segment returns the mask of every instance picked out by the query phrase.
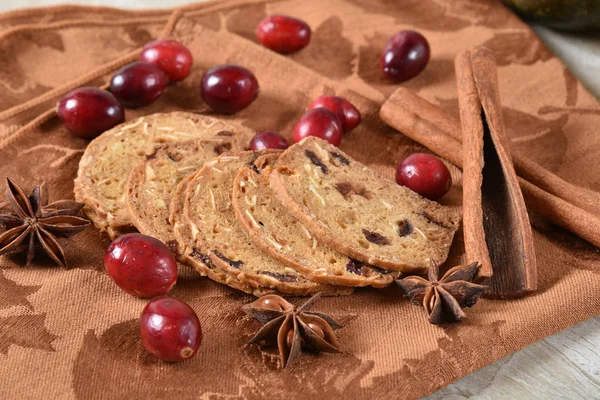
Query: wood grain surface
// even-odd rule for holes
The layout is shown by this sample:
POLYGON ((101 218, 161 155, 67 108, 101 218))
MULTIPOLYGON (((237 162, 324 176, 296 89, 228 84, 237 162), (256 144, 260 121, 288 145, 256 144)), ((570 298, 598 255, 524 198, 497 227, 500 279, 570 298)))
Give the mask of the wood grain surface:
MULTIPOLYGON (((522 350, 463 378, 441 390, 427 397, 428 400, 441 399, 449 400, 472 399, 600 399, 600 315, 529 346, 522 350)), ((542 27, 534 27, 546 45, 560 57, 570 69, 587 87, 596 97, 600 96, 600 36, 591 34, 558 33, 542 27)), ((87 5, 101 5, 109 7, 134 8, 146 8, 171 7, 196 2, 183 0, 171 0, 167 2, 163 0, 70 0, 69 3, 87 5)), ((19 8, 44 6, 64 3, 64 0, 14 0, 0 2, 0 12, 19 8)))

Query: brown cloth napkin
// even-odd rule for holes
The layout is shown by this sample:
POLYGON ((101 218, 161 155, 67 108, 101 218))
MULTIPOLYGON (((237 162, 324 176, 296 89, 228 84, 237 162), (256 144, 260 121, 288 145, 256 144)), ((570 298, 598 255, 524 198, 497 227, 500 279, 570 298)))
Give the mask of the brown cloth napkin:
MULTIPOLYGON (((135 59, 142 44, 161 35, 174 37, 190 47, 196 59, 191 77, 170 87, 161 99, 149 107, 127 111, 127 118, 172 109, 211 114, 198 93, 202 72, 218 63, 237 63, 255 71, 262 90, 255 104, 230 118, 258 130, 275 129, 290 137, 294 122, 313 98, 323 93, 347 96, 363 112, 364 123, 344 138, 341 148, 391 178, 397 161, 422 148, 378 120, 378 107, 396 87, 379 78, 379 53, 386 39, 400 29, 417 29, 430 40, 433 59, 422 74, 404 85, 458 117, 453 60, 458 51, 481 43, 492 49, 497 57, 505 116, 512 148, 578 185, 599 191, 600 107, 589 93, 540 42, 531 30, 495 0, 412 0, 398 1, 330 0, 232 0, 194 5, 178 10, 133 12, 103 8, 61 7, 17 11, 0 15, 0 180, 7 176, 28 187, 46 180, 53 199, 71 198, 78 162, 87 142, 70 136, 48 110, 69 89, 85 85, 102 86, 118 67, 135 59), (268 14, 289 14, 306 20, 314 30, 311 45, 297 54, 283 57, 257 45, 254 33, 257 22, 268 14)), ((341 320, 345 326, 338 332, 343 354, 304 354, 290 370, 278 371, 276 353, 245 344, 260 325, 243 314, 240 307, 253 297, 214 283, 185 267, 172 295, 188 302, 199 314, 205 338, 195 359, 179 364, 161 363, 145 352, 139 340, 137 318, 147 301, 129 296, 114 285, 103 270, 102 257, 108 243, 94 227, 64 243, 71 270, 63 270, 41 257, 33 267, 20 267, 24 257, 0 257, 0 399, 55 398, 101 399, 201 398, 418 398, 531 343, 600 313, 600 252, 595 248, 533 215, 540 284, 539 292, 522 300, 480 300, 463 323, 444 327, 429 325, 421 308, 409 304, 395 285, 382 290, 362 289, 350 297, 324 298, 315 308, 341 320)), ((455 185, 444 203, 460 204, 460 170, 451 167, 455 185)), ((461 234, 457 236, 447 267, 464 261, 461 234)))

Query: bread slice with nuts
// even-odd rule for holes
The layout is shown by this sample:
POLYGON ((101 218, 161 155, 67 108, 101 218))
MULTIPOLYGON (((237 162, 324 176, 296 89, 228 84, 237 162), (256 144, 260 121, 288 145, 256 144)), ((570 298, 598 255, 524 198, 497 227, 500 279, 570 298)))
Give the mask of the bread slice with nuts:
POLYGON ((291 214, 304 224, 311 234, 316 236, 318 240, 357 260, 383 268, 412 273, 423 273, 433 264, 439 265, 446 260, 455 233, 459 227, 460 219, 459 211, 426 199, 411 190, 379 176, 364 165, 354 160, 336 147, 318 138, 310 137, 283 151, 270 177, 272 188, 291 214))
POLYGON ((259 286, 252 286, 248 284, 240 282, 235 276, 213 264, 202 255, 196 248, 192 238, 191 228, 184 215, 183 208, 185 200, 186 190, 194 175, 192 174, 179 181, 171 196, 169 223, 173 226, 173 233, 177 241, 177 250, 179 254, 179 259, 183 262, 197 270, 201 274, 216 282, 259 297, 268 294, 279 293, 275 290, 259 286))
MULTIPOLYGON (((272 167, 267 163, 263 170, 247 167, 241 169, 234 180, 232 202, 235 215, 251 238, 254 244, 274 258, 291 267, 306 277, 316 282, 348 286, 366 286, 383 287, 391 284, 400 273, 370 266, 348 257, 317 241, 316 237, 309 232, 304 225, 291 215, 279 201, 270 187, 269 178, 272 167)), ((256 165, 266 164, 257 159, 256 165)))
POLYGON ((75 197, 77 201, 85 203, 84 212, 93 223, 112 238, 124 233, 135 230, 125 204, 126 184, 131 169, 139 161, 155 151, 155 146, 169 142, 196 139, 211 140, 218 144, 225 138, 234 143, 236 148, 244 148, 249 142, 254 132, 248 128, 211 117, 189 113, 175 112, 166 114, 155 114, 139 118, 133 121, 122 124, 102 134, 89 144, 80 161, 77 178, 75 180, 75 197))
POLYGON ((132 169, 127 183, 126 202, 133 225, 142 233, 155 237, 167 244, 177 255, 176 242, 172 227, 169 221, 169 207, 173 191, 182 179, 198 170, 205 162, 219 155, 225 150, 231 150, 238 151, 243 150, 240 145, 223 136, 220 142, 197 140, 168 143, 156 148, 155 152, 140 160, 132 169))
MULTIPOLYGON (((253 166, 258 156, 265 152, 243 152, 224 155, 206 163, 195 175, 187 187, 184 208, 184 214, 191 227, 191 234, 196 247, 191 251, 207 265, 226 270, 241 282, 254 287, 265 287, 290 295, 307 295, 318 292, 335 295, 352 293, 350 288, 320 284, 305 278, 297 272, 269 256, 253 244, 234 214, 231 201, 233 181, 239 170, 244 167, 253 166)), ((266 157, 262 157, 263 163, 271 160, 266 157)), ((270 159, 276 159, 276 154, 270 159)))

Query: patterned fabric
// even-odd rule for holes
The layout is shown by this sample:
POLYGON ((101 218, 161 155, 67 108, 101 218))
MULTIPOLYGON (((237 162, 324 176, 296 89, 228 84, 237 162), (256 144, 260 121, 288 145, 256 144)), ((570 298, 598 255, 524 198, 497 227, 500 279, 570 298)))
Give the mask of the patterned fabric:
MULTIPOLYGON (((536 37, 531 30, 494 0, 281 0, 229 0, 192 5, 174 13, 163 11, 135 12, 102 8, 64 7, 19 11, 0 15, 0 179, 9 176, 28 188, 46 180, 53 198, 71 198, 78 162, 87 142, 69 135, 49 110, 68 89, 84 85, 103 86, 118 67, 135 59, 141 45, 161 35, 171 36, 189 46, 196 59, 191 77, 170 87, 162 98, 150 107, 127 111, 128 120, 158 111, 181 110, 211 114, 199 95, 200 76, 210 67, 224 62, 240 64, 254 71, 261 85, 261 95, 253 105, 230 118, 258 130, 275 129, 290 138, 294 122, 313 98, 323 93, 345 95, 363 111, 364 123, 343 139, 342 149, 391 178, 397 161, 422 148, 379 121, 377 108, 396 87, 379 78, 379 54, 386 39, 401 28, 419 29, 431 42, 432 59, 424 73, 404 85, 458 117, 453 60, 459 50, 478 44, 489 46, 496 54, 508 132, 514 149, 572 182, 599 192, 600 108, 594 99, 536 37), (281 56, 258 45, 253 32, 259 19, 276 12, 304 18, 314 30, 310 46, 295 55, 281 56)), ((136 320, 147 300, 133 298, 116 287, 103 270, 102 257, 109 242, 93 228, 64 243, 71 270, 61 270, 42 257, 31 267, 21 267, 23 256, 0 257, 0 399, 52 398, 122 398, 133 399, 168 398, 186 399, 205 398, 415 398, 429 393, 524 346, 600 313, 600 251, 532 214, 538 262, 540 291, 521 300, 494 301, 483 299, 471 310, 465 323, 444 327, 429 325, 421 308, 409 304, 395 285, 382 290, 360 289, 350 297, 324 298, 316 308, 345 323, 338 333, 344 354, 304 354, 290 370, 278 371, 276 352, 245 344, 259 325, 240 310, 252 297, 208 281, 184 266, 172 295, 189 303, 198 312, 204 331, 204 341, 196 358, 181 364, 165 364, 146 353, 140 342, 136 320)), ((460 170, 452 168, 455 185, 444 202, 460 205, 460 170)), ((447 267, 464 262, 461 235, 457 235, 447 267)))

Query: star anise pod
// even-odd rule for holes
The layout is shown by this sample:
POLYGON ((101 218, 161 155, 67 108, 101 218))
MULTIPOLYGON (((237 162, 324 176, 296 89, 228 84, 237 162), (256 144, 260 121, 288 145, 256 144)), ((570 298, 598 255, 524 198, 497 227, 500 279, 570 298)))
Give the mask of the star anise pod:
POLYGON ((439 271, 437 265, 432 265, 428 272, 428 280, 418 276, 409 276, 396 282, 406 293, 406 297, 413 303, 423 305, 432 324, 441 324, 445 322, 457 322, 466 317, 462 308, 473 306, 487 286, 472 283, 480 267, 478 261, 466 266, 457 266, 450 269, 438 280, 439 271))
POLYGON ((29 196, 15 183, 7 177, 7 184, 6 195, 8 202, 0 204, 0 227, 6 230, 0 234, 0 256, 9 253, 27 250, 27 265, 31 264, 35 253, 35 249, 38 244, 56 263, 63 267, 67 267, 64 251, 58 242, 57 237, 67 238, 81 232, 91 224, 88 220, 77 216, 84 204, 69 200, 61 200, 48 204, 48 194, 44 185, 37 185, 29 196))
POLYGON ((318 351, 331 352, 340 352, 338 342, 332 330, 342 327, 334 319, 321 313, 309 311, 322 294, 318 293, 297 308, 282 297, 275 295, 266 295, 251 303, 244 306, 242 310, 265 325, 257 333, 248 343, 266 342, 271 344, 277 343, 280 355, 281 366, 284 368, 290 366, 300 353, 301 347, 318 351))

